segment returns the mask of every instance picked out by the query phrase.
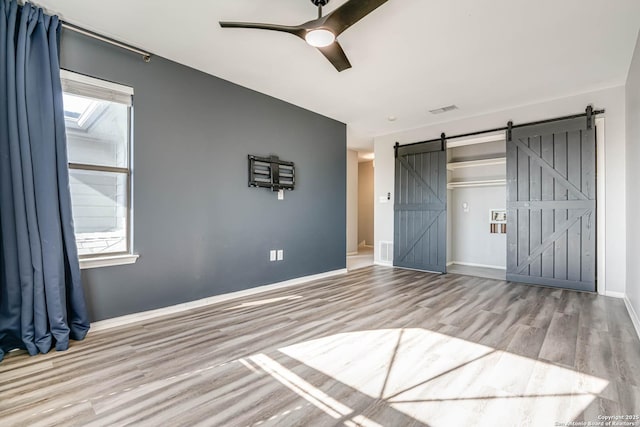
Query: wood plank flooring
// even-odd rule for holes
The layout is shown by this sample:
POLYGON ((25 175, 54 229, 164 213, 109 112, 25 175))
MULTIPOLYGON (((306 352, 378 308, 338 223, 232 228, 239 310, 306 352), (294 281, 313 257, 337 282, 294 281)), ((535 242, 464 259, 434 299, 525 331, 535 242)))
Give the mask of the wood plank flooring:
POLYGON ((478 277, 486 278, 498 280, 506 280, 506 270, 504 269, 481 267, 470 266, 461 264, 454 263, 447 266, 447 271, 448 273, 464 275, 478 277))
POLYGON ((574 421, 598 421, 598 416, 640 415, 640 343, 621 299, 452 274, 440 275, 380 267, 367 267, 345 275, 248 297, 114 329, 91 332, 84 342, 74 342, 68 351, 37 356, 12 355, 0 364, 0 426, 334 426, 553 426, 574 421))
POLYGON ((359 246, 358 249, 357 254, 349 255, 347 257, 347 267, 348 271, 351 271, 370 266, 374 265, 374 252, 373 247, 367 246, 359 246))

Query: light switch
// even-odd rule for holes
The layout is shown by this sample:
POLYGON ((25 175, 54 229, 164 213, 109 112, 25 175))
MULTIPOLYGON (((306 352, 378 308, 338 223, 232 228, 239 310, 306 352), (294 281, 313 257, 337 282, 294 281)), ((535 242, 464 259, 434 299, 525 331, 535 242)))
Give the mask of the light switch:
POLYGON ((283 260, 283 250, 281 249, 282 250, 277 250, 277 260, 279 261, 283 260))
POLYGON ((278 200, 283 200, 284 198, 284 190, 282 189, 280 189, 277 196, 278 200))
POLYGON ((277 260, 277 251, 275 250, 270 250, 270 261, 272 261, 272 262, 277 260))

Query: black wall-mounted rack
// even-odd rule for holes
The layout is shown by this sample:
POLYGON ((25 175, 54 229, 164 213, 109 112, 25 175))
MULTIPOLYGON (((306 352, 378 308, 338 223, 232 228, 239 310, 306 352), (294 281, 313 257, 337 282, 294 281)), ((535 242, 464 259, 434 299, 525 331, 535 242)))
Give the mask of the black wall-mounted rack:
POLYGON ((269 188, 273 191, 285 190, 293 190, 295 185, 295 168, 293 162, 280 160, 278 156, 273 155, 268 157, 260 157, 252 155, 248 155, 249 167, 249 187, 258 187, 269 188))

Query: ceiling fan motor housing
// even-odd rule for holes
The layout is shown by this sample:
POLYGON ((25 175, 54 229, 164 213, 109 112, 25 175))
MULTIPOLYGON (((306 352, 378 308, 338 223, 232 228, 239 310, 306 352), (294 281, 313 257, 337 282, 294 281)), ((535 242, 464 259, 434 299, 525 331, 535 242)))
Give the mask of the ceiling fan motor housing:
POLYGON ((316 6, 323 6, 327 5, 330 0, 311 0, 312 3, 316 6))

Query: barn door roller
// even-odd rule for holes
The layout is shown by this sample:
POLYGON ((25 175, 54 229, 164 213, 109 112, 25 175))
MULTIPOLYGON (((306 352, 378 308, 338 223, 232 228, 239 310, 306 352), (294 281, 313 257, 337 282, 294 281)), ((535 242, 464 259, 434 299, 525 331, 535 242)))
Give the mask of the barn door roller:
POLYGON ((591 105, 590 105, 586 107, 587 128, 587 129, 591 129, 593 124, 593 109, 591 105))

